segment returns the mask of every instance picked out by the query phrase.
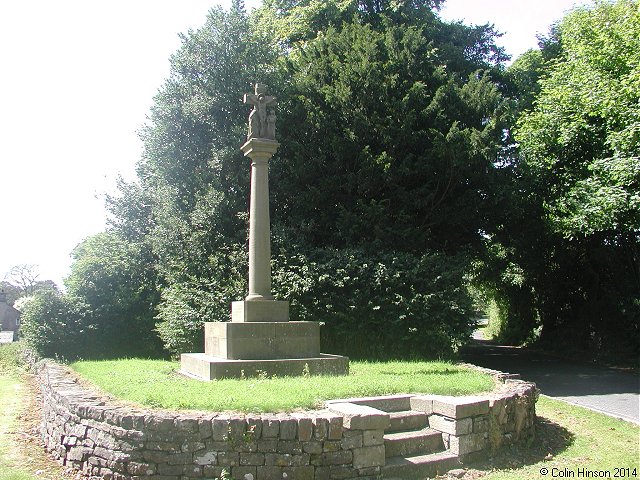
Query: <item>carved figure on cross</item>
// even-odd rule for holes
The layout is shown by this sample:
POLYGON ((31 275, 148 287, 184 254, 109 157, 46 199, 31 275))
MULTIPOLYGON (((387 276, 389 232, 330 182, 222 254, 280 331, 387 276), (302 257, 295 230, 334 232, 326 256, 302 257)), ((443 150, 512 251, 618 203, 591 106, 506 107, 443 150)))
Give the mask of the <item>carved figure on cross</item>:
POLYGON ((276 104, 276 97, 266 95, 266 85, 257 83, 255 86, 255 94, 244 94, 244 104, 254 105, 249 117, 249 130, 247 139, 256 138, 262 138, 275 140, 275 114, 273 110, 267 111, 267 107, 274 107, 276 104))

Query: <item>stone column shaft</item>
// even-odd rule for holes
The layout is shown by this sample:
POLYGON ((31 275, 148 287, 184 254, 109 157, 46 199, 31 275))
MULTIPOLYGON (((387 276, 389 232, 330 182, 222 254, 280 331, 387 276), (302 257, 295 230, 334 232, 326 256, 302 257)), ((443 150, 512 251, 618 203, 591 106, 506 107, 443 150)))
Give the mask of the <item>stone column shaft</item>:
POLYGON ((268 177, 268 161, 275 152, 279 144, 271 140, 253 138, 243 145, 242 150, 252 161, 251 166, 250 224, 249 241, 249 293, 245 300, 249 301, 258 300, 273 300, 274 298, 271 294, 271 272, 270 261, 271 257, 270 242, 269 190, 268 177))

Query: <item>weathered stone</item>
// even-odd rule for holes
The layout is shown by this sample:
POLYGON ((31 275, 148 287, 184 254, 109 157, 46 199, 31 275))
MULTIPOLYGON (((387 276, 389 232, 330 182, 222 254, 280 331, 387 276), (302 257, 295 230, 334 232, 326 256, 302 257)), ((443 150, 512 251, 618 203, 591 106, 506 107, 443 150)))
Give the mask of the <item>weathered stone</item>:
POLYGON ((343 437, 341 441, 341 448, 347 450, 355 448, 359 448, 363 446, 363 438, 361 434, 357 435, 343 437))
POLYGON ((411 397, 411 410, 415 410, 419 412, 423 412, 430 416, 433 411, 433 395, 416 395, 415 397, 411 397))
POLYGON ((256 480, 256 467, 246 466, 235 466, 231 468, 231 474, 234 479, 241 480, 256 480))
POLYGON ((156 473, 156 466, 148 463, 144 463, 130 462, 127 467, 128 473, 135 475, 144 475, 148 476, 156 473))
POLYGON ((257 442, 257 451, 266 453, 269 452, 273 452, 273 453, 277 452, 278 440, 276 439, 264 439, 257 442))
POLYGON ((348 429, 355 430, 385 430, 389 425, 389 414, 380 410, 367 406, 350 403, 332 403, 328 408, 333 412, 340 414, 343 418, 343 426, 348 429))
POLYGON ((222 476, 222 472, 225 468, 223 467, 210 465, 207 465, 203 466, 203 475, 208 478, 218 478, 222 476))
POLYGON ((183 465, 175 465, 163 464, 159 464, 157 467, 158 474, 163 475, 183 475, 183 465))
POLYGON ((177 453, 181 452, 180 446, 174 443, 164 442, 146 442, 145 445, 146 449, 150 450, 154 450, 166 452, 170 452, 177 453))
POLYGON ((262 438, 274 438, 278 437, 280 429, 280 420, 276 418, 271 417, 263 418, 262 425, 262 438))
POLYGON ((482 416, 480 417, 475 417, 473 420, 473 433, 483 433, 488 432, 489 422, 488 417, 486 416, 482 416))
POLYGON ((435 414, 429 415, 429 424, 430 428, 453 435, 464 435, 472 433, 473 427, 473 419, 468 417, 456 420, 456 419, 435 414))
POLYGON ((85 454, 90 453, 90 452, 86 447, 78 446, 76 447, 71 447, 69 451, 66 454, 66 459, 70 461, 77 461, 81 462, 83 459, 85 454))
POLYGON ((188 464, 192 463, 194 457, 192 453, 173 453, 167 456, 167 463, 171 465, 184 464, 188 464))
POLYGON ((352 462, 353 456, 352 451, 343 450, 336 452, 327 452, 317 455, 311 455, 310 459, 310 463, 317 466, 326 465, 332 465, 349 464, 352 462))
POLYGON ((297 420, 298 423, 297 428, 297 433, 299 441, 308 441, 312 438, 313 434, 313 420, 308 417, 298 417, 297 420))
POLYGON ((384 430, 364 430, 362 433, 362 439, 364 447, 371 446, 382 445, 384 442, 384 430))
POLYGON ((244 416, 231 416, 229 420, 229 437, 232 441, 237 442, 246 441, 245 434, 246 430, 246 422, 244 416))
POLYGON ((313 480, 330 480, 330 466, 319 466, 315 467, 315 479, 313 480))
POLYGON ((315 480, 314 475, 314 470, 315 470, 313 466, 293 466, 291 467, 283 467, 280 479, 287 480, 315 480))
MULTIPOLYGON (((272 478, 295 480, 333 480, 338 479, 379 480, 384 453, 382 428, 361 428, 368 422, 381 422, 379 416, 350 416, 341 428, 342 415, 334 411, 268 416, 273 437, 262 438, 263 418, 220 415, 214 417, 131 411, 120 408, 105 408, 111 423, 90 418, 92 410, 87 406, 92 397, 84 397, 77 385, 69 385, 68 380, 58 386, 49 374, 47 381, 43 381, 43 439, 48 450, 68 466, 83 471, 90 480, 185 480, 219 477, 223 468, 260 480, 272 478), (218 419, 216 434, 218 440, 214 440, 214 422, 218 419), (175 426, 168 429, 169 422, 175 426)), ((466 462, 481 458, 488 449, 491 435, 491 447, 510 444, 533 435, 536 393, 535 386, 524 382, 511 382, 504 391, 487 400, 491 412, 466 416, 473 407, 482 411, 482 402, 463 403, 456 399, 447 407, 461 418, 448 417, 439 412, 431 415, 431 427, 443 429, 442 442, 466 462)), ((436 411, 445 397, 432 396, 436 411)), ((354 405, 364 409, 368 405, 354 405)))
POLYGON ((279 453, 300 454, 303 450, 302 446, 302 442, 297 441, 293 440, 278 440, 277 450, 279 453))
POLYGON ((377 445, 368 447, 358 448, 353 450, 353 468, 357 469, 377 466, 381 466, 385 464, 385 449, 384 445, 377 445))
POLYGON ((343 480, 352 478, 357 476, 357 471, 351 467, 339 465, 330 467, 330 478, 333 480, 343 480))
POLYGON ((488 413, 489 409, 489 398, 466 396, 468 397, 433 396, 433 413, 452 418, 459 419, 488 413))
POLYGON ((332 441, 328 440, 323 442, 322 447, 322 451, 326 452, 330 452, 337 451, 342 449, 341 441, 334 440, 332 441))
POLYGON ((259 417, 254 417, 248 416, 245 417, 246 425, 246 432, 250 435, 252 440, 257 440, 261 438, 262 432, 262 419, 259 417))
POLYGON ((464 455, 488 448, 488 438, 486 433, 480 433, 476 434, 471 434, 459 436, 450 436, 449 448, 451 452, 460 455, 464 455))
POLYGON ((328 435, 328 430, 329 422, 327 418, 323 417, 315 417, 313 423, 313 438, 317 440, 325 440, 328 435))
POLYGON ((313 441, 311 442, 305 442, 302 444, 303 450, 303 452, 311 454, 318 454, 322 453, 323 449, 322 443, 313 441))
POLYGON ((213 418, 202 418, 198 420, 198 429, 199 435, 201 440, 205 440, 212 437, 212 422, 213 418))
POLYGON ((297 455, 278 453, 265 453, 265 465, 278 466, 284 467, 285 466, 301 466, 309 464, 310 456, 309 454, 303 454, 297 455))
POLYGON ((188 478, 201 478, 203 475, 203 467, 198 465, 184 465, 183 468, 183 479, 188 478))
MULTIPOLYGON (((113 451, 102 447, 95 447, 91 452, 93 456, 101 457, 102 458, 107 459, 111 458, 111 457, 114 453, 113 451)), ((86 450, 89 451, 91 450, 86 450)))
POLYGON ((146 424, 149 430, 163 433, 170 432, 174 427, 174 417, 166 417, 158 415, 155 415, 149 418, 148 417, 146 424))
POLYGON ((62 442, 63 445, 68 446, 75 446, 78 442, 78 441, 77 437, 69 436, 64 436, 62 442))
POLYGON ((229 430, 230 420, 229 416, 220 415, 212 420, 212 439, 215 441, 224 441, 229 439, 229 430))
POLYGON ((237 442, 233 442, 233 446, 232 450, 239 452, 249 453, 250 452, 257 452, 257 442, 253 441, 241 441, 237 442))
POLYGON ((282 440, 295 440, 297 433, 297 423, 296 419, 292 418, 281 418, 280 421, 280 429, 279 438, 282 440))
POLYGON ((247 465, 256 466, 264 465, 265 461, 265 453, 240 453, 239 458, 239 465, 244 466, 249 466, 247 465))
POLYGON ((506 404, 506 398, 496 398, 491 400, 492 405, 491 406, 491 416, 493 416, 498 424, 502 425, 506 424, 508 418, 506 404))
POLYGON ((182 353, 181 358, 182 371, 187 375, 207 380, 223 378, 259 377, 267 372, 269 376, 301 376, 306 374, 315 375, 348 375, 349 361, 347 357, 322 353, 313 358, 283 358, 262 360, 258 359, 250 360, 241 359, 233 360, 211 356, 204 353, 182 353))
POLYGON ((205 452, 201 452, 195 453, 193 457, 193 461, 195 464, 203 466, 208 465, 217 465, 217 453, 212 451, 207 451, 205 452))
POLYGON ((198 422, 198 418, 181 417, 177 417, 174 421, 175 429, 180 432, 197 433, 199 428, 198 422))
POLYGON ((332 416, 327 420, 329 420, 328 431, 328 440, 339 440, 342 438, 343 424, 343 420, 342 416, 332 416))
POLYGON ((225 467, 231 466, 235 466, 239 465, 239 453, 235 452, 218 452, 218 465, 225 467))
POLYGON ((206 450, 217 451, 232 451, 234 446, 230 441, 221 441, 205 440, 205 446, 206 450))

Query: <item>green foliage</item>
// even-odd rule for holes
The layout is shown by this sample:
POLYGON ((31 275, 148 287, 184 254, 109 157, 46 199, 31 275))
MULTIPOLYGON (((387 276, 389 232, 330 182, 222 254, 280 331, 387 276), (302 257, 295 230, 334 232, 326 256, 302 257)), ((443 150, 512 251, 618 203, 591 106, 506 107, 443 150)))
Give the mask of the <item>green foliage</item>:
POLYGON ((67 298, 72 302, 82 304, 87 312, 87 320, 92 326, 96 340, 92 350, 86 354, 91 358, 112 358, 124 355, 155 356, 162 353, 160 340, 153 332, 155 321, 151 308, 157 301, 153 273, 149 272, 143 249, 138 245, 124 240, 114 233, 102 233, 87 238, 75 248, 72 254, 73 260, 70 276, 65 281, 68 291, 67 298))
POLYGON ((440 22, 434 11, 440 2, 365 2, 349 1, 268 2, 249 17, 237 3, 227 12, 213 9, 204 27, 183 37, 183 45, 173 57, 171 75, 155 99, 149 123, 143 128, 144 155, 138 166, 139 184, 120 184, 121 197, 110 199, 113 231, 135 250, 134 276, 160 291, 156 310, 157 332, 171 353, 202 349, 202 322, 229 320, 229 303, 246 295, 246 248, 249 163, 237 147, 246 133, 247 109, 239 99, 257 81, 271 85, 270 92, 278 96, 279 153, 270 161, 272 228, 282 239, 274 239, 274 294, 291 301, 294 317, 325 322, 326 348, 355 355, 449 356, 469 331, 469 300, 460 285, 468 247, 479 247, 484 222, 483 205, 495 174, 494 159, 500 150, 507 107, 497 81, 503 54, 493 41, 495 32, 488 26, 474 28, 440 22), (355 329, 363 334, 361 343, 350 347, 345 343, 355 329))
POLYGON ((148 271, 135 244, 129 243, 112 233, 103 233, 88 238, 76 247, 72 255, 74 259, 70 275, 66 281, 67 292, 63 293, 55 289, 41 289, 22 303, 21 333, 27 345, 42 357, 83 358, 111 358, 124 355, 157 356, 162 353, 162 346, 159 338, 154 333, 153 305, 157 302, 155 289, 149 279, 144 278, 148 271))
POLYGON ((556 230, 567 237, 588 236, 603 232, 631 232, 640 230, 640 169, 640 157, 623 158, 614 157, 605 159, 596 159, 588 167, 588 176, 578 179, 566 195, 549 206, 550 217, 556 230))
MULTIPOLYGON (((471 303, 462 279, 468 259, 463 255, 451 257, 440 254, 416 255, 398 252, 372 253, 359 249, 292 249, 289 242, 276 235, 273 247, 273 290, 276 297, 291 301, 291 320, 318 321, 324 324, 322 335, 323 348, 334 353, 342 353, 355 358, 390 357, 396 358, 421 356, 427 358, 448 357, 471 333, 471 303)), ((229 250, 226 256, 210 257, 209 277, 172 284, 163 291, 163 301, 160 306, 158 329, 166 347, 176 355, 186 351, 201 351, 203 347, 202 321, 228 321, 230 301, 242 299, 246 293, 246 255, 241 251, 233 252, 229 250)))
POLYGON ((340 248, 360 246, 419 252, 427 248, 452 251, 479 243, 478 230, 484 227, 487 191, 494 175, 494 161, 500 149, 507 106, 490 72, 477 69, 484 65, 476 63, 474 68, 451 71, 445 66, 448 62, 434 38, 445 33, 438 22, 412 25, 409 21, 394 23, 393 19, 381 14, 381 24, 373 25, 354 21, 337 28, 331 27, 295 51, 288 64, 291 80, 284 97, 281 150, 272 163, 273 197, 277 214, 273 220, 286 224, 311 245, 340 248))
POLYGON ((539 93, 540 89, 539 81, 542 75, 547 71, 543 53, 539 50, 532 49, 523 54, 515 60, 508 70, 508 75, 514 86, 514 95, 518 97, 518 108, 521 110, 528 110, 532 108, 534 100, 539 93))
POLYGON ((176 374, 178 363, 154 360, 125 359, 115 361, 82 361, 71 364, 74 370, 106 392, 124 400, 158 408, 216 411, 275 412, 320 408, 325 400, 354 397, 395 394, 412 392, 445 395, 467 395, 493 390, 494 380, 488 375, 447 362, 408 361, 404 362, 371 362, 351 361, 349 376, 270 377, 266 375, 257 378, 216 380, 206 383, 176 374))
MULTIPOLYGON (((178 356, 182 352, 195 352, 203 350, 203 321, 228 321, 230 316, 230 306, 232 301, 241 299, 246 292, 245 283, 240 277, 235 264, 231 264, 226 272, 219 268, 211 268, 212 272, 215 276, 203 279, 195 278, 191 281, 185 281, 173 283, 163 290, 161 303, 159 309, 157 329, 166 349, 178 356)), ((213 257, 215 261, 226 260, 222 257, 213 257)))
POLYGON ((303 321, 319 321, 323 323, 322 336, 323 348, 327 351, 344 354, 354 358, 440 358, 449 356, 471 333, 471 303, 464 284, 463 275, 467 260, 465 256, 448 257, 439 253, 416 255, 398 252, 371 253, 358 249, 322 249, 294 252, 284 249, 277 252, 275 262, 274 289, 281 297, 291 300, 291 319, 303 321))
POLYGON ((23 342, 12 342, 14 343, 0 344, 0 375, 14 375, 24 369, 24 346, 23 342))
POLYGON ((75 301, 69 296, 55 290, 39 290, 22 307, 20 333, 26 345, 35 351, 39 356, 47 358, 64 358, 71 359, 85 356, 90 350, 95 341, 95 326, 86 321, 87 319, 85 306, 75 301))
POLYGON ((538 327, 542 327, 540 340, 566 352, 573 350, 582 355, 637 358, 640 321, 639 189, 640 185, 640 87, 640 12, 637 1, 619 0, 576 9, 556 25, 552 38, 539 54, 529 53, 512 73, 524 80, 520 84, 525 87, 535 80, 539 90, 532 102, 523 92, 519 106, 523 109, 515 131, 520 153, 511 167, 512 177, 501 185, 507 204, 502 220, 490 232, 488 249, 478 278, 501 312, 503 334, 517 341, 527 341, 538 327), (515 270, 521 273, 516 278, 505 274, 515 270))
POLYGON ((519 119, 517 136, 526 164, 538 181, 546 183, 546 197, 550 219, 562 235, 571 236, 605 232, 609 235, 640 229, 637 192, 640 185, 640 58, 640 16, 637 1, 620 0, 612 4, 603 2, 591 9, 581 8, 568 15, 559 26, 562 49, 561 57, 552 67, 549 75, 541 81, 541 90, 535 110, 519 119))

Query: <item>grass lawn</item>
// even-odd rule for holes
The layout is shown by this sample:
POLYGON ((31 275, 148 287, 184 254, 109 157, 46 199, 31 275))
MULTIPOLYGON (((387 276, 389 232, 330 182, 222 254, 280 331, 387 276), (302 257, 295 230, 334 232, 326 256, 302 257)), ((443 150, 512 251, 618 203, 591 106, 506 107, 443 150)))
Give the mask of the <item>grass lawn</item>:
MULTIPOLYGON (((537 405, 536 439, 529 447, 521 446, 507 449, 484 463, 472 465, 465 474, 464 480, 480 478, 488 480, 510 480, 564 478, 590 478, 585 475, 579 476, 579 468, 591 471, 608 471, 611 478, 640 478, 640 428, 635 425, 575 406, 541 396, 537 405), (540 471, 545 468, 548 472, 545 476, 540 471)), ((35 432, 40 413, 38 404, 35 397, 37 386, 31 376, 8 369, 2 355, 7 352, 5 345, 0 347, 0 415, 0 480, 69 480, 73 477, 44 455, 35 432)), ((157 379, 164 377, 173 378, 176 364, 168 362, 160 362, 164 367, 155 366, 157 379)), ((265 381, 261 380, 243 380, 245 387, 265 381)), ((438 375, 442 378, 454 378, 453 373, 441 371, 438 375)), ((142 371, 130 372, 138 377, 147 374, 142 371)), ((451 365, 442 364, 441 368, 453 370, 451 365)), ((380 370, 385 364, 374 364, 380 370)), ((414 372, 419 376, 426 372, 414 372)), ((355 361, 353 366, 360 366, 355 361)))
POLYGON ((536 439, 529 448, 519 447, 507 450, 486 463, 474 467, 478 469, 478 475, 487 480, 507 480, 569 478, 640 478, 640 426, 543 396, 537 402, 537 412, 536 439), (588 475, 586 471, 608 472, 608 475, 588 475))
MULTIPOLYGON (((19 374, 0 369, 0 432, 0 480, 71 480, 75 477, 44 454, 39 435, 40 407, 36 398, 37 385, 31 376, 24 373, 19 374)), ((0 360, 0 367, 6 366, 0 360)))
POLYGON ((186 378, 176 373, 180 365, 175 362, 151 360, 129 359, 113 361, 80 361, 70 365, 74 370, 104 391, 118 398, 146 406, 162 408, 220 411, 265 412, 288 411, 317 408, 325 400, 350 397, 380 395, 400 393, 429 393, 447 395, 467 395, 491 390, 495 384, 490 376, 446 362, 351 362, 349 375, 341 377, 317 376, 308 377, 233 379, 204 382, 186 378))
POLYGON ((0 480, 29 480, 33 478, 24 471, 14 467, 18 464, 13 446, 14 442, 14 431, 17 423, 16 419, 19 406, 23 399, 21 382, 16 377, 10 376, 0 375, 0 404, 3 406, 0 410, 0 480))

